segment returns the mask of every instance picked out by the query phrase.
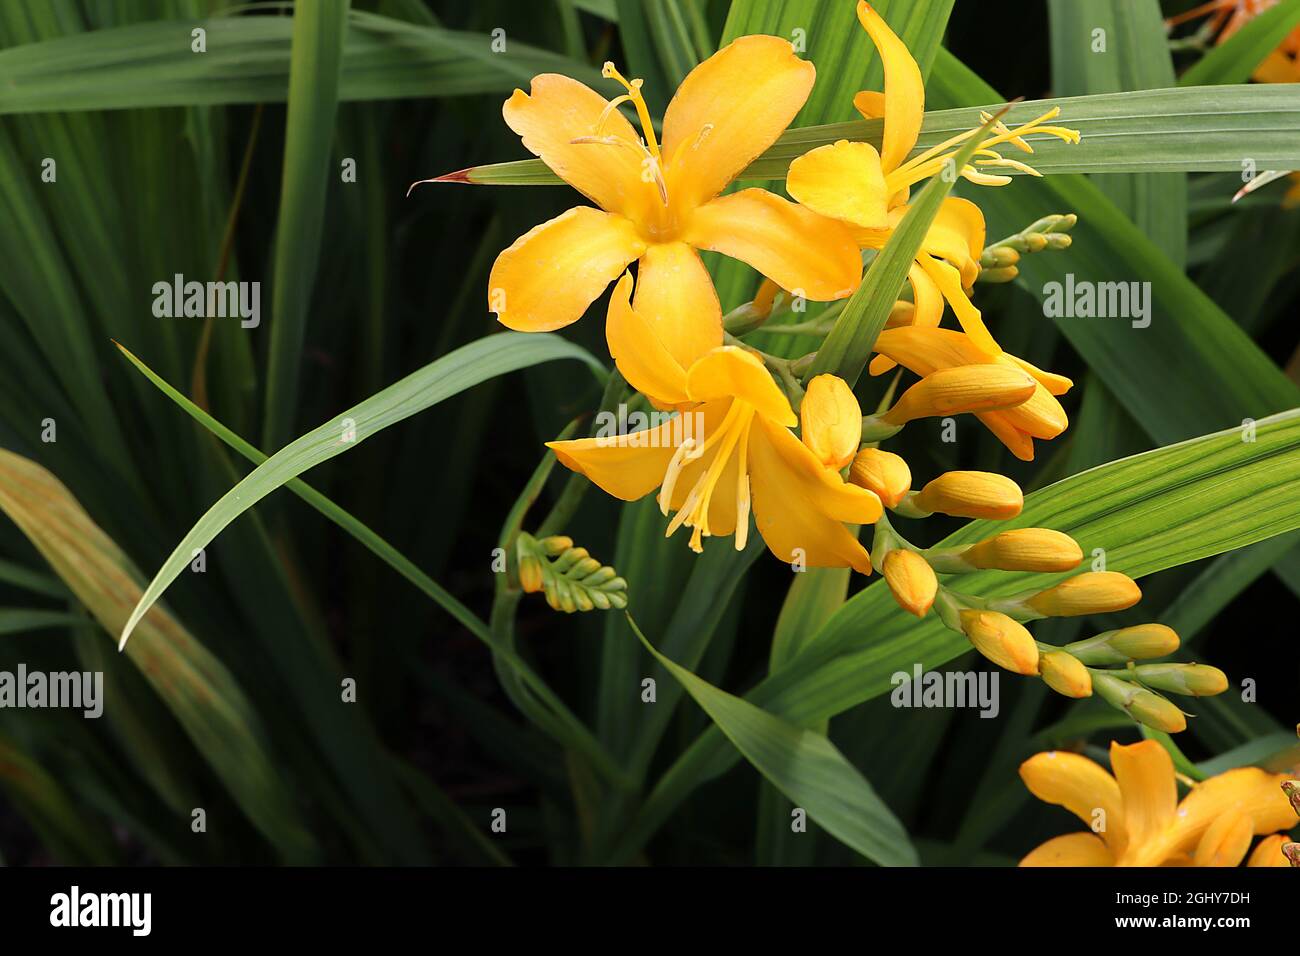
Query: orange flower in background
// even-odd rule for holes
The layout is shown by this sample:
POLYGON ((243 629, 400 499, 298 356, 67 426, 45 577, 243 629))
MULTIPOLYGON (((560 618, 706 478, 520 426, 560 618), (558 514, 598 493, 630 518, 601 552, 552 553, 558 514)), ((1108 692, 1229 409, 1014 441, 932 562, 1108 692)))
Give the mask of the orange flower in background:
POLYGON ((719 196, 742 170, 778 138, 805 103, 816 77, 813 63, 797 58, 789 41, 769 35, 738 38, 691 71, 667 108, 658 140, 637 79, 629 82, 608 62, 602 72, 627 90, 612 102, 574 79, 552 73, 534 77, 529 94, 517 89, 502 109, 506 121, 532 153, 600 208, 576 207, 533 229, 498 256, 489 279, 489 308, 506 327, 522 331, 550 331, 572 324, 633 261, 640 262, 634 308, 655 326, 667 351, 682 363, 718 343, 722 331, 719 299, 697 249, 713 250, 745 262, 784 288, 800 290, 808 299, 827 301, 847 296, 858 286, 861 256, 846 227, 757 187, 719 196), (623 103, 633 104, 640 122, 640 133, 618 110, 623 103))
MULTIPOLYGON (((1064 751, 1039 753, 1022 763, 1019 774, 1030 791, 1041 800, 1066 807, 1093 830, 1057 837, 1039 846, 1022 860, 1020 866, 1239 866, 1248 856, 1254 836, 1277 833, 1295 825, 1297 819, 1281 786, 1286 777, 1253 767, 1235 768, 1200 782, 1179 802, 1174 764, 1167 751, 1154 739, 1131 745, 1110 744, 1112 774, 1087 757, 1064 751)), ((1259 844, 1250 858, 1250 866, 1287 865, 1280 849, 1285 840, 1271 837, 1259 844)))

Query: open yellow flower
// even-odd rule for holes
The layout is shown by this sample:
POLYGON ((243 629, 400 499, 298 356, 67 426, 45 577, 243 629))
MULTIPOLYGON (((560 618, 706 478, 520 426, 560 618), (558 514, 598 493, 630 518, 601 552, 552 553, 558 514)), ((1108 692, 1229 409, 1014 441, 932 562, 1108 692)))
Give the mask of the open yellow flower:
POLYGON ((1237 866, 1246 858, 1253 836, 1276 833, 1295 825, 1295 816, 1279 786, 1285 777, 1252 767, 1236 768, 1200 782, 1179 803, 1174 767, 1168 752, 1154 739, 1127 746, 1112 742, 1110 750, 1113 775, 1088 758, 1069 752, 1039 753, 1022 763, 1019 775, 1037 798, 1066 808, 1095 830, 1050 839, 1022 859, 1020 866, 1237 866))
POLYGON ((522 331, 551 331, 573 323, 631 262, 640 260, 635 308, 658 328, 667 350, 681 361, 716 343, 722 331, 718 296, 696 249, 708 249, 742 260, 786 289, 798 289, 809 299, 828 301, 849 295, 860 281, 861 255, 845 227, 762 189, 748 189, 724 196, 718 194, 783 132, 807 99, 815 78, 814 64, 797 58, 789 41, 768 35, 739 38, 690 71, 664 115, 662 144, 657 140, 638 80, 626 81, 609 62, 602 71, 627 89, 612 102, 574 79, 552 73, 534 77, 529 95, 517 89, 503 107, 504 119, 535 155, 600 208, 576 207, 528 232, 497 257, 489 281, 489 308, 506 327, 522 331), (635 107, 641 126, 640 135, 617 109, 627 101, 635 107))
MULTIPOLYGON (((869 143, 845 140, 815 149, 791 162, 786 183, 790 195, 812 210, 848 224, 861 248, 882 249, 907 211, 909 187, 940 172, 953 158, 953 149, 978 131, 972 130, 952 138, 908 160, 920 133, 924 112, 924 89, 921 71, 905 45, 867 2, 858 2, 857 15, 880 54, 885 74, 885 92, 863 91, 856 95, 854 105, 866 119, 884 118, 883 142, 879 152, 869 143)), ((1001 352, 967 293, 978 275, 985 236, 985 221, 978 207, 963 199, 947 198, 923 242, 908 276, 913 292, 915 325, 938 326, 946 298, 962 327, 980 349, 993 356, 1001 352)), ((1021 137, 1034 131, 1077 142, 1078 132, 1042 124, 1056 115, 1055 110, 1013 131, 999 122, 976 149, 974 165, 1011 167, 1033 173, 1032 167, 1003 157, 993 148, 1007 142, 1028 153, 1033 149, 1021 137)), ((1008 177, 988 175, 967 164, 959 174, 979 184, 1000 185, 1010 181, 1008 177)))
POLYGON ((874 375, 883 370, 877 363, 880 356, 885 356, 920 376, 928 376, 939 370, 983 363, 993 363, 1019 368, 1032 376, 1036 386, 1030 398, 1020 405, 1002 410, 977 412, 976 416, 1017 457, 1023 460, 1034 460, 1033 439, 1051 439, 1061 434, 1068 425, 1068 417, 1055 396, 1063 394, 1074 384, 1068 378, 1043 371, 1009 353, 1002 352, 990 357, 969 336, 954 330, 906 326, 883 330, 874 347, 879 354, 869 368, 874 375))
MULTIPOLYGON (((700 429, 682 429, 675 418, 631 434, 547 443, 564 465, 583 474, 608 493, 623 500, 637 500, 657 488, 662 513, 676 512, 666 528, 669 536, 682 526, 692 528, 690 547, 701 552, 704 537, 734 534, 737 551, 746 547, 751 507, 759 533, 774 555, 786 562, 802 561, 805 566, 850 566, 867 575, 872 571, 868 552, 844 524, 874 523, 882 514, 882 504, 874 493, 846 482, 811 449, 836 446, 834 434, 796 437, 791 429, 799 422, 787 398, 759 359, 744 349, 715 342, 682 363, 669 350, 656 323, 631 304, 632 278, 624 275, 612 294, 606 325, 609 349, 626 380, 662 408, 688 409, 702 421, 700 429)), ((836 407, 805 409, 805 428, 835 430, 843 409, 843 396, 827 388, 824 400, 836 407)))

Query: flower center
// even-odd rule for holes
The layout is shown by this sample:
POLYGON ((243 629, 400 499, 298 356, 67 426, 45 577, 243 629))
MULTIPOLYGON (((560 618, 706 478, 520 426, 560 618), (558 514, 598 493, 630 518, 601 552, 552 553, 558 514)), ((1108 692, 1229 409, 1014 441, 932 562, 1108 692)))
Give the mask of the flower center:
MULTIPOLYGON (((1043 115, 1014 129, 1008 127, 1000 121, 993 126, 991 135, 980 141, 975 151, 975 166, 1011 168, 1035 176, 1041 175, 1026 163, 1003 156, 992 148, 1008 142, 1024 153, 1031 154, 1035 151, 1023 138, 1026 134, 1035 133, 1049 134, 1069 143, 1079 143, 1081 134, 1076 130, 1044 124, 1061 113, 1059 107, 1054 107, 1043 115)), ((964 142, 977 133, 983 127, 976 127, 934 146, 890 172, 885 179, 890 196, 907 187, 940 172, 957 152, 952 148, 964 142)), ((982 185, 1004 185, 1012 181, 1006 176, 985 174, 968 165, 961 170, 961 175, 969 181, 982 185)), ((981 112, 981 119, 985 123, 992 117, 986 112, 981 112)))
POLYGON ((694 529, 689 544, 693 552, 702 553, 702 538, 711 535, 708 518, 712 498, 734 455, 738 465, 734 491, 736 498, 735 548, 742 551, 747 543, 750 507, 750 487, 747 470, 748 440, 756 409, 748 403, 734 398, 723 420, 713 433, 702 444, 689 437, 679 446, 670 463, 658 497, 662 514, 667 515, 678 479, 688 460, 698 459, 711 449, 716 448, 714 455, 694 484, 668 526, 665 536, 670 536, 682 525, 694 529))

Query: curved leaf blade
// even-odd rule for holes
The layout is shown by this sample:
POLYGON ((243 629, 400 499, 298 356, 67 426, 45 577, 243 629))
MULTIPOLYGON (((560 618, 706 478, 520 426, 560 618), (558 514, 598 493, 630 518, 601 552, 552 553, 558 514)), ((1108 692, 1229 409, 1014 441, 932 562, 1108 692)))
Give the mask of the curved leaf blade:
POLYGON ((123 628, 119 646, 123 648, 135 627, 167 587, 188 565, 195 550, 205 547, 232 521, 270 493, 316 465, 358 446, 365 438, 488 379, 547 361, 567 358, 582 361, 603 377, 605 369, 585 350, 555 335, 506 332, 480 339, 451 352, 346 411, 282 448, 237 484, 199 519, 156 574, 123 628))

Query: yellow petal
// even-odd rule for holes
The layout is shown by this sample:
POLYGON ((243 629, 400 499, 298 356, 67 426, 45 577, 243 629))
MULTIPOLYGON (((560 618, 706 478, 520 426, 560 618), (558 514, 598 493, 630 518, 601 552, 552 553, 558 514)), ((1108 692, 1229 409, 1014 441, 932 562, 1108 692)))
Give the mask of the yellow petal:
POLYGON ((1282 851, 1282 846, 1288 842, 1288 838, 1278 833, 1261 840, 1252 853, 1247 863, 1247 867, 1287 867, 1291 865, 1282 851))
POLYGON ((546 446, 554 451, 561 464, 586 476, 608 494, 626 501, 637 500, 659 486, 682 438, 682 427, 674 422, 665 422, 657 427, 633 432, 626 435, 548 442, 546 446))
POLYGON ((790 195, 800 203, 824 216, 845 221, 864 229, 883 229, 889 226, 888 203, 889 199, 880 156, 871 144, 842 140, 837 143, 816 148, 793 160, 787 173, 786 188, 790 195))
POLYGON ((1095 762, 1078 754, 1066 751, 1053 751, 1036 754, 1021 764, 1019 773, 1027 788, 1041 801, 1064 807, 1097 832, 1111 849, 1118 852, 1123 848, 1126 838, 1121 793, 1115 778, 1095 762))
POLYGON ((843 379, 830 374, 820 374, 809 382, 800 410, 802 440, 823 465, 838 470, 851 462, 861 445, 862 415, 860 407, 851 389, 843 379))
POLYGON ((986 236, 986 225, 982 211, 973 203, 963 198, 949 197, 944 199, 922 245, 922 250, 946 260, 962 272, 962 285, 968 288, 979 274, 979 261, 983 252, 986 236))
POLYGON ((1235 867, 1240 865, 1249 851, 1253 836, 1252 823, 1249 817, 1237 810, 1221 815, 1210 823, 1197 845, 1194 856, 1194 865, 1198 867, 1235 867))
MULTIPOLYGON (((779 471, 785 475, 790 485, 799 489, 799 497, 821 513, 838 522, 861 524, 875 523, 883 513, 883 508, 878 498, 870 491, 845 482, 837 472, 822 465, 802 442, 788 429, 780 426, 769 419, 762 419, 764 441, 760 443, 764 448, 769 448, 781 463, 779 471)), ((791 507, 799 506, 799 502, 791 501, 791 507)))
POLYGON ((1004 412, 988 412, 986 413, 977 413, 976 417, 1019 459, 1025 461, 1034 461, 1034 447, 1032 437, 1026 432, 1011 423, 1004 412))
POLYGON ((867 490, 844 484, 836 473, 822 467, 803 444, 786 429, 758 417, 750 438, 750 475, 755 523, 770 551, 784 562, 801 561, 805 567, 851 567, 863 574, 871 574, 870 554, 842 522, 869 523, 880 518, 880 501, 867 490))
POLYGON ((1142 856, 1144 845, 1158 846, 1163 831, 1174 824, 1177 793, 1173 763, 1167 751, 1156 740, 1147 740, 1131 745, 1123 745, 1113 742, 1110 749, 1112 768, 1122 796, 1126 834, 1134 862, 1142 861, 1147 865, 1158 865, 1164 858, 1145 860, 1142 856))
POLYGON ((1256 835, 1290 829, 1296 825, 1296 816, 1280 786, 1286 776, 1269 773, 1257 767, 1243 767, 1230 770, 1201 782, 1183 800, 1180 811, 1186 811, 1186 817, 1193 821, 1212 820, 1232 810, 1238 810, 1250 818, 1256 835))
POLYGON ((867 120, 884 118, 886 107, 884 92, 864 90, 854 95, 853 104, 856 110, 867 120))
POLYGON ((914 262, 909 268, 908 279, 912 289, 915 308, 913 324, 920 327, 938 327, 941 321, 944 307, 942 293, 938 286, 920 265, 914 262))
POLYGON ((695 210, 683 238, 697 247, 714 251, 745 262, 781 287, 817 301, 829 301, 847 296, 857 287, 861 272, 861 255, 850 233, 843 225, 765 190, 754 188, 718 197, 695 210))
POLYGON ((811 91, 816 73, 813 63, 797 58, 790 41, 779 37, 757 35, 738 38, 693 69, 682 82, 663 117, 663 154, 667 161, 668 192, 673 204, 685 209, 703 203, 720 193, 750 162, 772 145, 799 112, 811 91))
POLYGON ((908 388, 891 409, 879 417, 892 425, 901 425, 918 418, 949 415, 1012 407, 1024 403, 1038 386, 1028 374, 1018 369, 992 364, 980 364, 938 370, 908 388))
POLYGON ((924 110, 924 89, 922 76, 918 66, 905 45, 867 2, 859 2, 857 10, 859 20, 869 34, 879 53, 884 67, 885 128, 881 155, 885 171, 889 172, 901 165, 915 144, 920 131, 924 110))
POLYGON ((503 107, 504 119, 530 152, 542 159, 554 172, 602 208, 635 219, 648 202, 660 202, 654 186, 641 180, 643 150, 638 145, 639 137, 631 125, 617 110, 611 111, 598 131, 597 126, 609 102, 604 97, 577 81, 559 74, 541 74, 532 79, 530 95, 517 89, 503 107), (615 137, 626 146, 597 143, 573 143, 576 138, 615 137))
POLYGON ((686 391, 686 371, 660 340, 653 325, 633 309, 630 301, 633 285, 631 275, 625 274, 617 283, 611 297, 606 322, 606 337, 609 350, 619 370, 629 384, 662 406, 677 406, 690 401, 686 391))
POLYGON ((710 351, 691 366, 687 374, 687 392, 693 401, 704 401, 732 397, 742 400, 753 406, 760 415, 784 426, 793 427, 798 421, 785 395, 776 384, 760 359, 744 349, 736 346, 721 346, 710 351))
POLYGON ((1034 376, 1052 396, 1059 396, 1065 394, 1073 385, 1072 379, 1055 373, 1046 372, 1019 357, 1003 352, 1005 357, 1034 376))
POLYGON ((628 219, 587 207, 576 207, 531 230, 497 256, 488 282, 488 307, 503 325, 515 330, 532 332, 551 331, 567 326, 581 317, 587 308, 620 273, 645 250, 645 245, 628 219))
POLYGON ((1115 859, 1104 843, 1091 833, 1075 833, 1054 838, 1043 843, 1021 860, 1019 867, 1109 867, 1115 865, 1115 859))
POLYGON ((658 340, 682 368, 688 368, 697 358, 721 344, 723 338, 720 305, 712 280, 695 250, 682 242, 649 245, 640 260, 633 307, 651 325, 658 340))
POLYGON ((938 286, 953 310, 961 326, 976 347, 986 353, 989 358, 995 358, 1003 351, 985 327, 980 311, 970 301, 962 287, 961 275, 955 267, 940 259, 936 259, 926 254, 921 254, 918 260, 923 269, 938 286))

